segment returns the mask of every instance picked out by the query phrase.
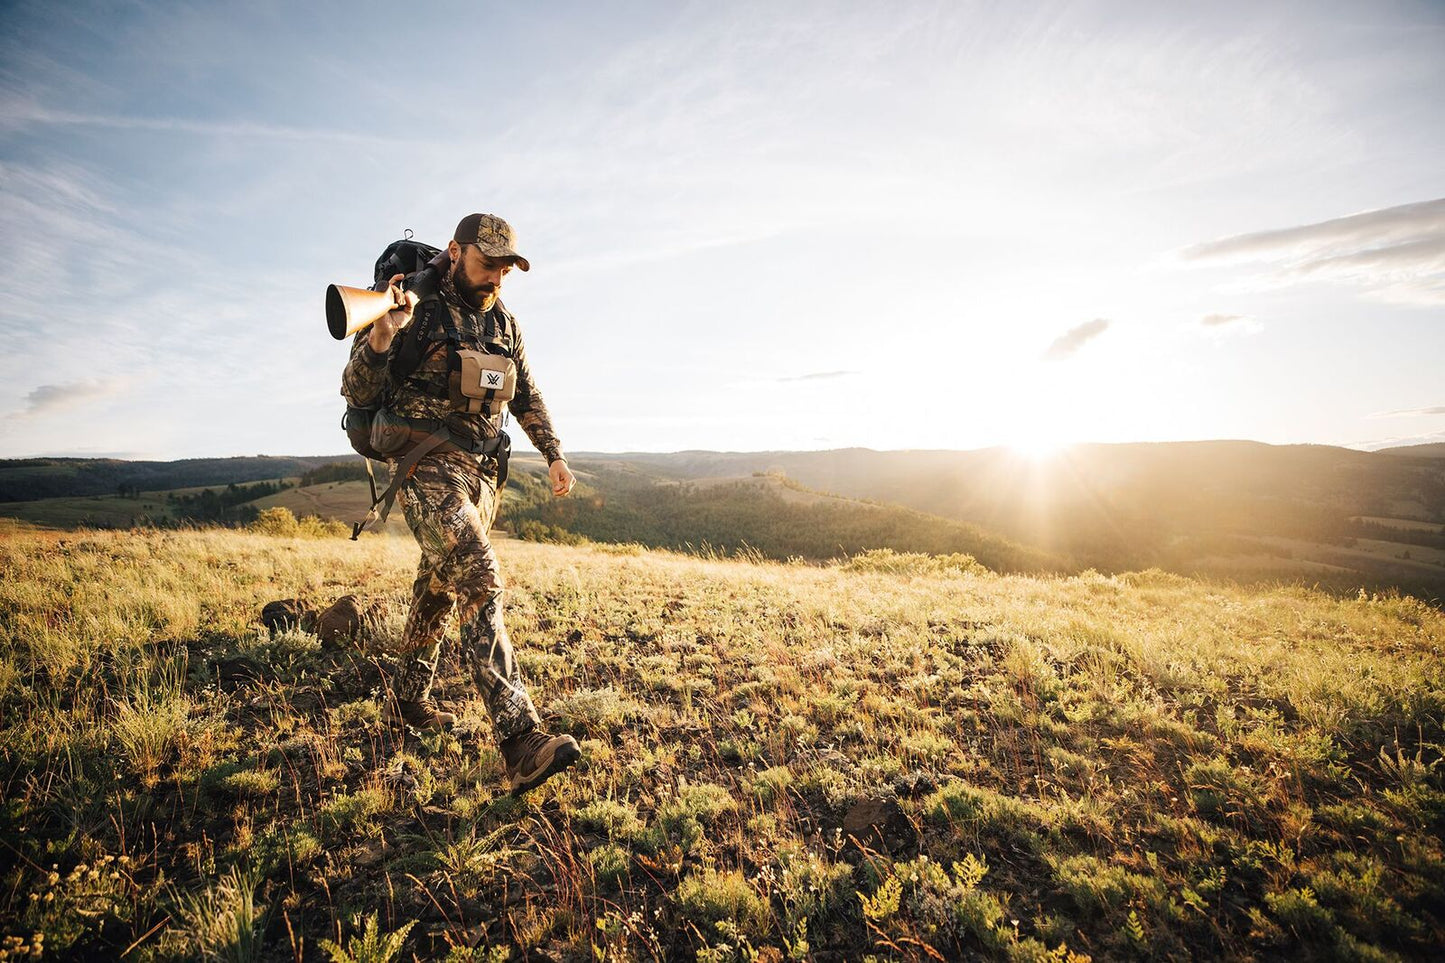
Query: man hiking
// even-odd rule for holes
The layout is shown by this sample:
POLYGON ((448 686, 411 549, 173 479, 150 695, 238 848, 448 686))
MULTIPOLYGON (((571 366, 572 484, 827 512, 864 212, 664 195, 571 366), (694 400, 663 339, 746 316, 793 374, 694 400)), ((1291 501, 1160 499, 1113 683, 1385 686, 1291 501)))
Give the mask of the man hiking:
POLYGON ((513 228, 494 214, 471 214, 461 220, 445 252, 450 258, 437 294, 422 299, 401 288, 402 275, 391 277, 389 290, 397 307, 356 335, 343 375, 342 394, 354 408, 380 407, 376 417, 408 441, 393 457, 402 459, 412 447, 432 445, 410 469, 398 492, 406 520, 422 551, 403 637, 403 663, 392 683, 388 718, 419 730, 450 730, 456 717, 435 704, 430 693, 452 609, 460 622, 460 655, 488 709, 505 764, 507 787, 516 795, 533 788, 579 759, 580 751, 572 736, 546 734, 520 675, 503 619, 502 586, 497 557, 488 536, 505 476, 508 442, 502 428, 508 410, 547 461, 553 496, 566 497, 575 483, 528 363, 519 326, 497 297, 512 267, 529 270, 529 261, 516 252, 513 228))

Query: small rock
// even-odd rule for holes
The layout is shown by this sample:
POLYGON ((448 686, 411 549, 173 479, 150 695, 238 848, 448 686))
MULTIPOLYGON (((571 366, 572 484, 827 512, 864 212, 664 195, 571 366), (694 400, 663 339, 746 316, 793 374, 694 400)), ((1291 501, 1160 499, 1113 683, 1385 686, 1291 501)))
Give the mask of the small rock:
POLYGON ((218 660, 214 664, 217 680, 224 682, 251 682, 258 681, 261 677, 261 673, 257 665, 245 656, 218 660))
POLYGON ((850 837, 857 841, 853 845, 894 853, 907 849, 917 842, 917 832, 902 810, 897 800, 890 797, 863 800, 852 807, 844 818, 842 829, 845 840, 850 837))
POLYGON ((265 627, 273 633, 299 628, 304 631, 310 631, 314 625, 316 617, 315 612, 297 599, 285 599, 267 603, 262 609, 260 620, 265 627))
POLYGON ((926 773, 915 770, 896 779, 894 783, 895 792, 901 797, 912 798, 918 798, 934 791, 937 787, 936 779, 926 773))
POLYGON ((316 622, 316 633, 323 642, 335 644, 355 639, 371 614, 372 607, 365 604, 356 595, 345 595, 335 602, 318 616, 316 622))

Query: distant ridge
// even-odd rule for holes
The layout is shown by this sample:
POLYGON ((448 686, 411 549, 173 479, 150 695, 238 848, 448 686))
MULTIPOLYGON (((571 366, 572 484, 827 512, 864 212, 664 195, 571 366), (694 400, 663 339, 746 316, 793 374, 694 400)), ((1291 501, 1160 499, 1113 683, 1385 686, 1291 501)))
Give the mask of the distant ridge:
POLYGON ((114 494, 121 485, 148 491, 242 483, 296 476, 326 463, 356 459, 360 455, 348 454, 327 456, 264 456, 186 459, 173 461, 129 461, 117 459, 41 458, 0 460, 0 501, 27 501, 56 497, 79 497, 114 494))
MULTIPOLYGON (((968 553, 995 570, 1018 571, 1092 567, 1109 573, 1151 568, 1243 578, 1305 578, 1348 590, 1394 588, 1437 602, 1445 593, 1445 459, 1434 444, 1381 453, 1318 445, 1273 446, 1258 441, 1214 441, 1074 446, 1048 458, 1032 458, 1011 449, 884 451, 856 448, 821 451, 625 453, 572 453, 571 462, 583 485, 573 499, 551 499, 539 456, 519 451, 504 512, 523 538, 641 543, 659 547, 758 551, 769 557, 829 558, 880 547, 933 554, 968 553)), ((301 457, 264 456, 160 462, 46 458, 0 461, 0 515, 50 524, 137 524, 137 519, 171 518, 172 500, 157 493, 296 478, 328 463, 357 461, 354 454, 301 457)), ((369 495, 364 481, 330 482, 271 496, 293 511, 345 518, 359 514, 369 495)))
POLYGON ((1385 454, 1401 456, 1439 458, 1445 458, 1445 442, 1411 445, 1380 449, 1376 454, 1385 454))

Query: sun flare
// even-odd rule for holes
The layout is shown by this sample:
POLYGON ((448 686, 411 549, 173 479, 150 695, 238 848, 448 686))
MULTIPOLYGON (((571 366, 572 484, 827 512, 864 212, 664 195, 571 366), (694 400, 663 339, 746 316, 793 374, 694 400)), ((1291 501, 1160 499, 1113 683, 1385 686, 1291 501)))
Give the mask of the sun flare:
POLYGON ((1070 444, 1067 440, 1057 437, 1037 436, 1010 442, 1007 447, 1017 454, 1035 462, 1049 461, 1059 456, 1070 444))

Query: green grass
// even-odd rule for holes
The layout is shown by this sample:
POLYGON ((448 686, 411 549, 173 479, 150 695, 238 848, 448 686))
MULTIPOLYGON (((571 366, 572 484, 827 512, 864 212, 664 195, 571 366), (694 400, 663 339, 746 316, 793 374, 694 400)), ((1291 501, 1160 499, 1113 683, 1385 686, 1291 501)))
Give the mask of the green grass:
POLYGON ((144 493, 138 498, 123 498, 113 495, 63 497, 0 503, 0 516, 61 529, 83 526, 105 528, 126 527, 148 520, 160 522, 174 518, 172 508, 160 493, 144 493))
POLYGON ((511 953, 606 959, 955 958, 1428 958, 1445 940, 1444 615, 1396 594, 1339 598, 1296 586, 1248 588, 1151 571, 1117 576, 1000 577, 958 556, 869 555, 826 565, 709 559, 628 548, 502 542, 511 633, 540 711, 584 746, 580 766, 520 801, 500 792, 501 760, 461 666, 444 662, 439 693, 477 733, 416 738, 385 726, 378 703, 417 556, 406 538, 319 539, 222 530, 61 533, 8 528, 0 544, 0 820, 0 952, 134 960, 315 958, 323 950, 341 958, 504 959, 511 953), (254 621, 264 602, 289 596, 320 604, 352 591, 379 598, 390 613, 358 647, 326 647, 304 631, 268 636, 254 621), (853 843, 842 830, 854 804, 881 797, 896 801, 897 825, 853 843))

